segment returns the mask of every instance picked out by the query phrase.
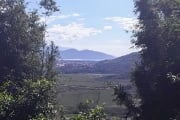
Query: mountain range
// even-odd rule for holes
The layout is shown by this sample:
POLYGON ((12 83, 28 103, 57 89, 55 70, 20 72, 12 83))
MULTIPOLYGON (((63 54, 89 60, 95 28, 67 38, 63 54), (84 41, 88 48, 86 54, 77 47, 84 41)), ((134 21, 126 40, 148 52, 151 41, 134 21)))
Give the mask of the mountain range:
POLYGON ((87 61, 99 61, 103 60, 114 59, 115 57, 111 55, 110 55, 100 52, 89 50, 81 50, 81 51, 74 49, 66 49, 68 50, 64 50, 60 51, 60 53, 61 59, 66 60, 74 60, 78 61, 76 60, 87 61))
POLYGON ((130 72, 133 68, 135 65, 135 63, 139 63, 140 59, 139 53, 135 52, 116 58, 108 60, 96 61, 81 61, 67 60, 59 61, 59 70, 63 73, 67 74, 72 73, 90 73, 107 74, 118 74, 122 77, 124 78, 128 78, 130 74, 130 72))

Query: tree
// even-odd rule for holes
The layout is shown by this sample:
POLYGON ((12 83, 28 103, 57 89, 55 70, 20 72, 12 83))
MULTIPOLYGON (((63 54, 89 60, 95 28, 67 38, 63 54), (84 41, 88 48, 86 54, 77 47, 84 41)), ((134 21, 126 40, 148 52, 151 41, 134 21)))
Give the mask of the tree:
POLYGON ((139 23, 138 30, 134 32, 134 36, 138 39, 132 42, 136 45, 134 46, 141 48, 140 54, 142 59, 141 64, 137 66, 135 72, 134 70, 132 77, 132 81, 136 84, 138 94, 141 99, 141 105, 139 108, 141 112, 139 113, 140 115, 139 119, 146 120, 157 120, 164 119, 162 120, 178 119, 180 110, 180 105, 178 101, 180 101, 180 95, 178 91, 180 90, 180 82, 173 83, 170 79, 167 78, 167 73, 170 72, 177 74, 180 70, 180 53, 179 55, 180 47, 180 13, 179 15, 180 3, 175 0, 136 0, 135 3, 136 12, 138 15, 139 23))
POLYGON ((37 58, 39 53, 38 53, 42 43, 42 33, 44 30, 43 26, 41 26, 38 22, 37 24, 38 19, 37 14, 34 12, 27 14, 25 10, 25 7, 22 0, 13 0, 3 1, 5 0, 1 1, 0 22, 0 30, 1 43, 0 46, 1 50, 0 59, 0 69, 1 83, 6 80, 14 78, 14 80, 19 81, 19 80, 29 78, 33 73, 32 69, 35 72, 37 72, 32 64, 36 62, 38 63, 37 58))
MULTIPOLYGON (((11 119, 16 120, 28 120, 33 119, 33 120, 42 118, 45 119, 53 119, 55 112, 55 101, 54 91, 55 83, 55 66, 57 54, 57 47, 53 43, 49 46, 45 46, 45 30, 46 28, 44 22, 43 24, 39 22, 39 15, 37 10, 32 11, 28 12, 26 10, 27 5, 24 0, 0 0, 0 47, 1 51, 0 56, 0 114, 0 119, 7 120, 11 119), (47 48, 45 54, 44 48, 47 48), (43 67, 43 75, 42 72, 42 65, 43 67), (43 58, 43 63, 41 62, 43 58)), ((41 6, 47 10, 50 16, 56 9, 56 3, 52 0, 46 0, 41 6)))
MULTIPOLYGON (((132 74, 132 81, 137 89, 138 99, 140 99, 140 105, 136 107, 135 114, 133 119, 142 120, 164 120, 179 119, 180 113, 180 92, 179 94, 180 88, 180 82, 178 81, 173 82, 167 75, 169 76, 169 72, 177 75, 180 71, 180 16, 179 12, 180 6, 180 2, 177 0, 135 0, 135 12, 138 16, 139 23, 136 27, 138 28, 134 32, 134 38, 135 38, 132 42, 134 43, 135 47, 140 48, 141 62, 136 67, 132 74)), ((120 96, 116 96, 122 101, 124 97, 120 96)), ((115 95, 123 94, 121 92, 115 95)), ((133 99, 134 103, 136 99, 133 99)), ((132 110, 131 108, 128 110, 132 110)))
POLYGON ((121 85, 117 85, 119 86, 115 86, 114 89, 114 94, 115 98, 114 101, 116 101, 117 106, 118 105, 126 105, 124 106, 128 109, 126 110, 127 112, 122 116, 120 117, 124 118, 123 117, 127 119, 128 118, 136 119, 138 116, 139 110, 138 112, 139 108, 138 110, 136 103, 137 105, 138 102, 133 101, 134 99, 133 95, 127 92, 125 88, 121 85))
POLYGON ((55 77, 57 76, 56 65, 56 59, 58 55, 59 57, 59 54, 58 47, 54 45, 54 44, 52 41, 49 47, 48 45, 45 51, 45 69, 46 69, 44 73, 45 74, 45 78, 50 79, 56 79, 55 77))

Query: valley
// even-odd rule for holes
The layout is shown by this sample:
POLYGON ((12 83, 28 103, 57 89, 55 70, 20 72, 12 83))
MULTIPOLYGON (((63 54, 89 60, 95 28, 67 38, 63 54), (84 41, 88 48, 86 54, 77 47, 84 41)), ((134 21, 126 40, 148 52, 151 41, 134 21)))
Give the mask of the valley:
POLYGON ((105 111, 111 115, 114 116, 120 115, 120 113, 122 113, 125 108, 122 106, 118 106, 115 101, 112 100, 114 99, 113 92, 113 87, 120 84, 126 87, 129 92, 132 92, 133 90, 130 83, 129 79, 121 79, 119 75, 115 74, 88 74, 80 73, 78 74, 64 74, 60 76, 58 83, 57 91, 58 95, 57 99, 59 104, 63 106, 66 112, 70 114, 79 112, 78 111, 78 104, 83 103, 87 100, 93 100, 92 105, 95 105, 105 103, 105 111))
POLYGON ((99 61, 85 60, 59 60, 58 65, 58 69, 61 73, 59 76, 59 78, 57 86, 57 100, 59 105, 63 106, 66 113, 71 114, 75 114, 79 112, 79 108, 78 110, 79 105, 83 103, 87 100, 88 100, 92 101, 91 106, 95 106, 96 105, 105 103, 105 110, 109 115, 107 116, 117 116, 122 115, 124 111, 125 113, 125 108, 124 106, 120 106, 116 104, 114 93, 114 87, 120 85, 124 86, 127 91, 132 94, 134 93, 134 89, 130 81, 130 73, 133 68, 134 68, 135 64, 139 62, 139 57, 138 53, 134 52, 136 53, 131 53, 127 55, 112 59, 99 61))

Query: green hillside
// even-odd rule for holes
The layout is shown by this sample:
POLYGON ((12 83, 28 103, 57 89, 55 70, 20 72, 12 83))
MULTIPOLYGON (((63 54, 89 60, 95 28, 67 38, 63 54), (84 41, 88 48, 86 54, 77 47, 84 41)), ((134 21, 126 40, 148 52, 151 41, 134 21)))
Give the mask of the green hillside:
POLYGON ((110 60, 106 60, 98 62, 92 61, 61 61, 63 65, 58 67, 61 72, 64 73, 68 74, 73 73, 91 73, 108 74, 118 74, 122 76, 123 78, 127 78, 128 77, 131 70, 134 66, 136 62, 138 63, 140 61, 139 54, 135 52, 121 57, 110 60))

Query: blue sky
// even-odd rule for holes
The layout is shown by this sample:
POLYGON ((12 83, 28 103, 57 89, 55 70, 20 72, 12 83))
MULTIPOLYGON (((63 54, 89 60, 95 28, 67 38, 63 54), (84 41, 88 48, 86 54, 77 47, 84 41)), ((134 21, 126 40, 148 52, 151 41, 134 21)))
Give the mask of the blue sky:
POLYGON ((133 25, 137 22, 136 18, 133 12, 134 8, 133 4, 133 0, 58 0, 58 5, 61 6, 59 12, 48 18, 48 27, 47 31, 49 32, 47 37, 47 41, 54 41, 58 46, 71 48, 75 48, 79 50, 87 49, 92 50, 104 52, 116 56, 121 56, 137 50, 129 48, 133 46, 130 42, 131 38, 131 32, 127 33, 125 31, 129 31, 133 29, 133 25))

